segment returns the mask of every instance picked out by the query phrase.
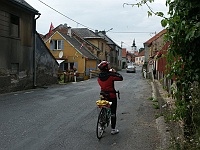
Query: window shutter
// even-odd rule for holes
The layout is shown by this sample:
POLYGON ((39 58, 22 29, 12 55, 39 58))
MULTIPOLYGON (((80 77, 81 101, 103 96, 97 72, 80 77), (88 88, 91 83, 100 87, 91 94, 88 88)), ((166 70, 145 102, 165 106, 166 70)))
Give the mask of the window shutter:
POLYGON ((64 50, 64 40, 61 40, 61 50, 64 50))
POLYGON ((74 65, 77 70, 78 68, 78 62, 74 62, 74 65))
POLYGON ((50 44, 50 50, 53 50, 53 43, 51 39, 50 44))
POLYGON ((54 47, 55 44, 55 41, 53 40, 51 40, 50 43, 50 50, 54 50, 55 45, 54 47))

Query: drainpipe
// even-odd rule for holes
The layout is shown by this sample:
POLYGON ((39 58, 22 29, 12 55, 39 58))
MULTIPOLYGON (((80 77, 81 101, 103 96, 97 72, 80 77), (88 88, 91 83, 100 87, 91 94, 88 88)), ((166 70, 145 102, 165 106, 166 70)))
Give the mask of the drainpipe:
POLYGON ((36 21, 40 16, 42 14, 38 13, 38 15, 34 20, 34 24, 33 31, 34 29, 33 33, 34 35, 33 46, 34 44, 33 49, 33 88, 36 88, 37 87, 36 82, 36 21))

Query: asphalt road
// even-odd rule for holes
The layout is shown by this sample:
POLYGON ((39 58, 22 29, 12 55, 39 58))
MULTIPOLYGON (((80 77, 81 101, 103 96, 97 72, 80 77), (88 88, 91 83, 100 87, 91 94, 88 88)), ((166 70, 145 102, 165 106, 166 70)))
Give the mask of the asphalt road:
POLYGON ((116 90, 120 90, 121 98, 118 102, 117 119, 117 127, 120 131, 120 133, 116 135, 110 135, 110 128, 107 128, 103 138, 99 141, 96 137, 95 133, 98 110, 95 103, 99 98, 99 88, 96 77, 82 82, 72 83, 64 85, 57 85, 51 86, 46 89, 39 88, 34 90, 22 91, 14 93, 2 94, 0 96, 0 150, 155 150, 160 145, 160 140, 156 125, 155 117, 156 111, 152 106, 152 102, 146 99, 152 96, 152 89, 149 81, 144 79, 141 74, 141 68, 137 67, 137 73, 126 73, 125 70, 118 72, 124 76, 124 81, 120 82, 116 82, 116 90))

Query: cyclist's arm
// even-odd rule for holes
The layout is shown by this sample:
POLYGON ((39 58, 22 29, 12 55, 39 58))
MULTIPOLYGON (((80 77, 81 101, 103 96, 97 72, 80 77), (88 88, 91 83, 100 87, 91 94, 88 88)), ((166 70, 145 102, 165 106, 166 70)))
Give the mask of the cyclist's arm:
POLYGON ((114 81, 122 81, 123 79, 122 75, 118 74, 120 73, 114 72, 116 73, 111 73, 114 81))

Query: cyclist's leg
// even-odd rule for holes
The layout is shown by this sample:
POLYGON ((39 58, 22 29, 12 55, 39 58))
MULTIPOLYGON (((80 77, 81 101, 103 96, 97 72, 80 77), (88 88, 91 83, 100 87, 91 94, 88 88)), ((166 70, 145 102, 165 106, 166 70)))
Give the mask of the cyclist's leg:
POLYGON ((112 102, 112 104, 110 108, 111 108, 111 128, 114 129, 115 129, 116 123, 116 116, 117 102, 117 98, 113 98, 108 101, 112 102))

